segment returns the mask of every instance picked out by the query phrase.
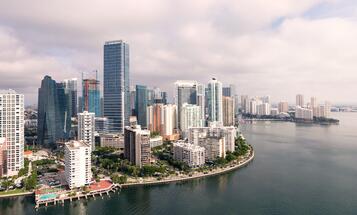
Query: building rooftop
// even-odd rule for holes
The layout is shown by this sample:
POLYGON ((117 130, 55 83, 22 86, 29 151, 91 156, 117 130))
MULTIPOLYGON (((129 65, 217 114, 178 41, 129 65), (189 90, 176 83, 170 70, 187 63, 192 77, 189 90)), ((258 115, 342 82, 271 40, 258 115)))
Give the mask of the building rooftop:
POLYGON ((114 41, 109 41, 105 42, 105 45, 110 45, 123 43, 123 41, 121 40, 112 40, 114 41))
POLYGON ((90 147, 89 145, 82 141, 71 140, 71 141, 65 143, 65 146, 71 150, 78 149, 82 147, 90 147))
POLYGON ((203 150, 201 149, 205 150, 205 148, 200 146, 189 143, 185 141, 177 141, 179 142, 174 142, 173 145, 176 146, 181 147, 186 149, 195 150, 203 150))
POLYGON ((6 89, 0 89, 0 94, 17 94, 15 90, 10 89, 4 90, 6 89))

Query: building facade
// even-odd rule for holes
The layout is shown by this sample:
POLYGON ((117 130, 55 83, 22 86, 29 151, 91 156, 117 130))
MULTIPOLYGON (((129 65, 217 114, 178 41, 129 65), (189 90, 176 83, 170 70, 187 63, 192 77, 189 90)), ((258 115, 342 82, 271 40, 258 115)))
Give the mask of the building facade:
POLYGON ((81 140, 87 144, 91 147, 91 151, 94 151, 95 149, 95 139, 94 135, 95 129, 95 113, 92 113, 85 111, 83 113, 79 113, 78 116, 78 139, 81 140))
POLYGON ((7 147, 6 138, 2 137, 0 139, 0 177, 2 177, 6 176, 7 170, 7 147))
POLYGON ((288 113, 289 109, 288 102, 282 101, 278 103, 278 109, 279 113, 288 113))
POLYGON ((82 100, 83 98, 81 112, 86 111, 93 113, 95 113, 96 118, 97 117, 101 116, 100 92, 100 83, 98 80, 94 79, 83 79, 82 82, 82 100))
POLYGON ((91 147, 87 144, 82 141, 78 141, 72 140, 72 141, 65 143, 65 177, 67 182, 70 189, 81 187, 87 185, 91 183, 92 176, 91 169, 91 147))
POLYGON ((163 132, 163 111, 164 105, 162 104, 154 104, 152 105, 147 107, 147 117, 148 129, 152 132, 159 132, 161 135, 163 132))
POLYGON ((147 114, 148 98, 148 94, 147 87, 142 85, 136 85, 136 96, 135 111, 137 118, 137 120, 138 124, 142 126, 142 128, 147 128, 147 114))
POLYGON ((130 109, 130 96, 129 73, 129 45, 121 40, 119 41, 114 41, 106 42, 104 46, 104 116, 112 121, 112 126, 110 129, 117 132, 123 132, 126 125, 129 125, 130 109))
POLYGON ((223 124, 223 117, 222 98, 222 83, 213 78, 208 84, 207 98, 208 112, 208 121, 213 122, 218 122, 223 124))
POLYGON ((201 117, 201 110, 200 106, 184 103, 181 109, 180 120, 180 122, 182 135, 185 137, 187 135, 185 134, 190 127, 202 127, 203 125, 203 123, 201 117))
POLYGON ((150 136, 150 131, 148 130, 142 130, 139 125, 138 125, 130 127, 130 126, 125 127, 124 136, 124 143, 125 145, 124 150, 124 154, 125 158, 129 160, 132 164, 141 167, 144 165, 150 164, 151 159, 150 136))
POLYGON ((231 97, 229 97, 223 96, 222 100, 223 118, 223 125, 226 126, 233 126, 235 123, 235 106, 234 99, 231 97))
POLYGON ((205 152, 205 148, 200 146, 191 144, 183 141, 181 141, 173 143, 173 159, 179 161, 186 163, 189 166, 193 168, 203 166, 205 163, 205 156, 206 158, 205 152))
POLYGON ((17 175, 19 170, 24 167, 24 95, 16 93, 14 90, 0 90, 0 138, 6 138, 6 144, 7 148, 6 153, 7 157, 6 164, 6 176, 12 176, 17 175))
POLYGON ((71 94, 71 103, 72 113, 71 117, 76 117, 77 115, 77 109, 78 111, 77 102, 78 98, 77 93, 77 79, 75 78, 71 79, 65 79, 63 82, 65 88, 67 92, 71 94))
POLYGON ((302 94, 298 94, 297 96, 296 94, 296 106, 304 107, 304 96, 302 94))

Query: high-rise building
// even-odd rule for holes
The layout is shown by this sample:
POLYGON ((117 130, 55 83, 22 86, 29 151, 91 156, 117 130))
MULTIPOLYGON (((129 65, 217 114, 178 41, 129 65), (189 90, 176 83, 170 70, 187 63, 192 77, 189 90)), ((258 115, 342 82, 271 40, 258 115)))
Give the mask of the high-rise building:
POLYGON ((248 95, 242 95, 241 98, 241 104, 242 112, 244 113, 248 113, 249 111, 249 99, 248 95))
POLYGON ((205 102, 206 104, 205 98, 205 94, 206 94, 205 90, 205 86, 203 84, 197 83, 197 91, 196 91, 197 93, 196 104, 200 107, 201 111, 201 118, 203 123, 205 123, 205 102))
POLYGON ((133 127, 127 126, 125 127, 124 136, 124 143, 125 145, 124 150, 124 154, 125 158, 129 160, 131 163, 140 167, 144 165, 150 164, 151 151, 150 144, 150 131, 148 130, 143 130, 140 128, 140 124, 135 126, 131 126, 133 127))
POLYGON ((222 93, 223 97, 231 97, 232 96, 231 89, 230 87, 223 87, 222 89, 222 93))
POLYGON ((278 103, 278 109, 279 113, 288 113, 289 109, 288 102, 282 101, 278 103))
POLYGON ((162 121, 163 119, 162 128, 162 133, 161 135, 166 139, 170 140, 175 139, 174 134, 175 136, 176 120, 176 113, 177 109, 176 105, 170 104, 168 104, 163 106, 163 112, 162 121))
POLYGON ((180 120, 180 122, 182 135, 185 137, 187 135, 185 134, 190 127, 202 127, 203 125, 203 123, 201 117, 201 110, 200 106, 184 103, 181 109, 180 120))
POLYGON ((77 115, 77 99, 78 101, 77 94, 77 78, 72 78, 74 79, 65 79, 63 82, 65 88, 67 92, 71 94, 71 103, 72 113, 71 117, 76 117, 77 115))
POLYGON ((78 139, 81 140, 91 146, 91 150, 94 151, 95 149, 95 140, 94 136, 95 128, 95 115, 96 114, 85 111, 83 112, 78 114, 78 139))
POLYGON ((41 83, 41 87, 39 88, 38 99, 38 124, 37 128, 38 134, 38 143, 44 147, 51 148, 56 148, 56 141, 61 140, 65 140, 70 137, 71 125, 72 101, 71 94, 66 92, 64 85, 60 83, 56 83, 50 76, 45 76, 41 83))
POLYGON ((305 108, 298 106, 296 108, 295 114, 295 118, 298 119, 309 120, 313 120, 313 113, 311 109, 305 108))
POLYGON ((264 116, 270 115, 270 104, 268 103, 263 103, 257 106, 257 115, 264 116))
POLYGON ((131 115, 135 116, 136 114, 135 110, 136 104, 136 90, 131 87, 130 94, 130 107, 131 115))
POLYGON ((6 176, 12 176, 17 175, 19 170, 24 167, 24 95, 16 93, 14 90, 0 90, 0 138, 5 138, 6 144, 7 148, 6 153, 7 157, 6 164, 6 176))
POLYGON ((99 133, 100 134, 104 134, 109 132, 109 127, 110 123, 108 119, 109 118, 103 117, 95 117, 95 131, 99 133))
POLYGON ((148 98, 148 94, 147 87, 142 85, 136 85, 136 99, 135 110, 137 118, 137 123, 143 128, 147 128, 147 116, 148 98))
POLYGON ((7 169, 7 149, 6 138, 2 137, 0 139, 0 177, 4 177, 6 175, 7 169))
POLYGON ((310 104, 310 105, 312 109, 318 106, 317 99, 316 97, 311 97, 310 104))
POLYGON ((188 166, 193 167, 199 167, 205 164, 205 148, 200 146, 191 144, 183 141, 181 141, 173 143, 173 159, 176 160, 186 163, 188 166))
POLYGON ((162 104, 154 104, 152 105, 147 107, 147 117, 148 129, 152 132, 158 132, 161 134, 163 130, 162 125, 163 106, 165 106, 162 104))
POLYGON ((177 110, 178 128, 181 129, 181 111, 182 107, 185 103, 195 105, 197 104, 197 83, 196 81, 188 80, 180 80, 175 82, 175 103, 177 107, 177 110))
POLYGON ((94 79, 83 79, 82 82, 82 99, 83 99, 81 112, 86 111, 93 113, 95 113, 96 118, 97 117, 101 116, 101 112, 100 95, 100 83, 98 80, 94 79))
POLYGON ((222 104, 223 114, 223 125, 226 126, 233 126, 235 122, 235 114, 234 109, 235 111, 234 105, 234 101, 233 97, 229 97, 223 96, 222 100, 223 106, 222 104))
POLYGON ((92 178, 91 167, 91 148, 89 144, 82 142, 84 141, 78 141, 72 140, 69 142, 65 143, 65 177, 67 182, 70 189, 81 187, 90 184, 92 178))
POLYGON ((129 45, 120 40, 121 41, 114 41, 106 42, 104 46, 104 116, 112 121, 112 131, 123 132, 125 125, 129 125, 130 110, 130 106, 129 69, 129 45))
POLYGON ((207 104, 208 106, 208 121, 213 122, 223 123, 223 119, 222 100, 222 83, 213 78, 208 84, 207 104))
POLYGON ((296 106, 304 107, 304 96, 300 94, 296 95, 296 106))

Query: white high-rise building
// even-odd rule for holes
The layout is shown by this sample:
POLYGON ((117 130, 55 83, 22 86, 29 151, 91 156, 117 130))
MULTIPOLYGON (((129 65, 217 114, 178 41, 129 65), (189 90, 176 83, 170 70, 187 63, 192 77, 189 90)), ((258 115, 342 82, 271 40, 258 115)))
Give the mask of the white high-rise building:
POLYGON ((78 139, 83 141, 91 146, 91 150, 94 151, 95 149, 95 139, 94 135, 95 131, 95 113, 92 113, 85 111, 83 113, 79 113, 78 116, 78 139))
POLYGON ((248 113, 254 115, 258 114, 257 113, 257 109, 258 101, 254 99, 253 99, 249 101, 249 108, 248 113))
POLYGON ((7 147, 6 172, 5 174, 8 176, 12 176, 17 175, 19 170, 24 167, 24 95, 16 93, 14 90, 0 90, 0 138, 6 138, 7 147))
POLYGON ((177 106, 172 104, 168 104, 163 106, 163 112, 162 110, 163 115, 162 119, 163 129, 162 128, 163 132, 162 135, 165 136, 169 136, 174 134, 174 130, 176 127, 176 116, 177 106))
POLYGON ((295 118, 298 119, 309 120, 313 120, 313 113, 311 109, 303 108, 299 106, 296 107, 295 118))
POLYGON ((265 116, 270 115, 270 104, 268 103, 265 103, 258 105, 257 111, 257 115, 265 116))
POLYGON ((203 125, 203 123, 201 117, 201 110, 200 106, 184 103, 182 107, 180 116, 181 116, 180 122, 181 128, 181 132, 182 130, 184 137, 188 128, 193 127, 202 127, 203 125))
POLYGON ((296 106, 304 107, 304 96, 302 94, 298 94, 297 96, 296 94, 296 106))
POLYGON ((222 98, 222 83, 213 78, 208 84, 207 96, 208 114, 208 120, 211 122, 217 122, 223 124, 223 117, 222 98))
POLYGON ((181 142, 177 142, 173 143, 173 158, 176 160, 183 162, 187 164, 191 167, 197 167, 201 166, 205 164, 205 148, 200 146, 191 144, 186 142, 180 141, 181 142))
POLYGON ((91 169, 91 149, 90 145, 82 141, 78 141, 72 140, 72 141, 65 143, 65 175, 68 185, 71 189, 79 187, 90 184, 92 176, 91 169))

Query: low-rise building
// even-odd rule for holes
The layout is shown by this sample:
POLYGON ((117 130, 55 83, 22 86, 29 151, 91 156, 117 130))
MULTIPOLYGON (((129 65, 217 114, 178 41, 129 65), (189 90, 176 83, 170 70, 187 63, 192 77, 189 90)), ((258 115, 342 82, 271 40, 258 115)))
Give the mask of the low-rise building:
POLYGON ((205 148, 200 146, 191 144, 187 142, 181 141, 173 143, 173 158, 176 160, 183 162, 187 164, 191 167, 199 167, 205 164, 205 148))
POLYGON ((151 137, 150 140, 150 147, 152 148, 163 145, 163 137, 161 136, 157 136, 155 137, 151 137))
POLYGON ((122 134, 112 133, 109 133, 105 134, 101 134, 100 137, 100 146, 103 147, 108 147, 118 149, 122 151, 124 151, 124 137, 122 134))
POLYGON ((83 141, 77 141, 73 140, 65 143, 65 177, 69 187, 71 189, 84 186, 90 184, 92 176, 91 169, 91 146, 83 141))

